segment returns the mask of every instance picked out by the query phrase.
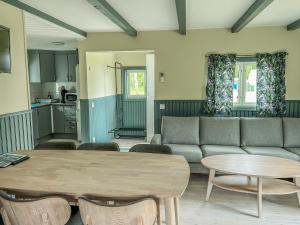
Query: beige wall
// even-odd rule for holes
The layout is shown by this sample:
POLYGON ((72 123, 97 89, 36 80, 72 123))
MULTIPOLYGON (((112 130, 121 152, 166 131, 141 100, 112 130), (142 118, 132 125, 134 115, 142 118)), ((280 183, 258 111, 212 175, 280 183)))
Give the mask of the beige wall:
POLYGON ((146 66, 146 54, 148 53, 142 52, 119 52, 115 54, 116 57, 116 61, 121 63, 123 67, 124 66, 146 66))
MULTIPOLYGON (((300 72, 299 68, 300 58, 300 30, 287 32, 284 27, 269 27, 267 28, 251 28, 242 30, 240 33, 232 34, 229 30, 225 29, 191 30, 186 36, 180 35, 174 31, 140 32, 136 38, 130 37, 124 33, 90 33, 85 41, 80 42, 79 47, 81 70, 81 76, 85 78, 85 61, 84 57, 86 51, 99 51, 154 50, 156 59, 156 67, 155 71, 156 75, 156 99, 205 99, 205 91, 207 72, 207 60, 204 56, 209 53, 224 53, 253 54, 259 52, 265 52, 286 51, 289 53, 286 72, 287 99, 300 99, 300 72), (159 72, 164 72, 165 76, 165 83, 159 83, 159 72)), ((85 98, 88 95, 84 85, 81 94, 81 98, 85 98)))
POLYGON ((86 55, 87 68, 86 66, 87 74, 87 99, 103 97, 113 95, 115 95, 116 91, 115 86, 115 78, 114 69, 108 68, 107 65, 113 66, 115 61, 115 53, 106 53, 88 52, 86 55))
POLYGON ((0 74, 0 115, 15 112, 27 110, 29 109, 29 102, 28 81, 26 57, 26 47, 24 27, 24 21, 23 14, 22 10, 18 9, 0 1, 0 25, 10 28, 11 47, 12 67, 12 74, 0 74))
MULTIPOLYGON (((116 61, 122 64, 122 66, 126 67, 133 66, 146 66, 146 52, 119 52, 115 54, 115 57, 116 61)), ((122 82, 121 70, 117 70, 117 78, 118 94, 121 94, 121 80, 122 82)))

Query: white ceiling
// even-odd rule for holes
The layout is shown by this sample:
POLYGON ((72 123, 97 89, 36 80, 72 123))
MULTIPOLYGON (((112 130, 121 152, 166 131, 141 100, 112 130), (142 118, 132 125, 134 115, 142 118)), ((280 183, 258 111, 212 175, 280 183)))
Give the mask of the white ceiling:
MULTIPOLYGON (((175 0, 106 0, 138 31, 155 30, 174 30, 178 29, 175 0)), ((23 2, 73 26, 88 32, 96 32, 121 31, 121 29, 95 9, 85 0, 20 0, 23 2)), ((187 0, 187 29, 208 28, 230 28, 242 15, 251 5, 256 0, 187 0)), ((276 0, 252 21, 248 25, 249 27, 272 26, 284 26, 300 18, 300 0, 276 0)), ((53 39, 65 41, 69 40, 74 43, 74 40, 79 39, 78 35, 61 28, 57 26, 36 18, 34 16, 26 15, 26 27, 28 34, 30 40, 40 40, 44 39, 47 43, 53 39)), ((33 46, 32 41, 29 41, 29 46, 33 46)))

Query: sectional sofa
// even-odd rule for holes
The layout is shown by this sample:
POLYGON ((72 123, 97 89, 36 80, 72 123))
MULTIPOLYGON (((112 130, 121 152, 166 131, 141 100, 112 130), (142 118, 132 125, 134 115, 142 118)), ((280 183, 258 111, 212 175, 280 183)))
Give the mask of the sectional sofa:
POLYGON ((223 154, 249 154, 275 156, 300 161, 300 118, 247 118, 225 117, 162 117, 161 134, 156 134, 152 139, 151 143, 168 145, 172 150, 173 154, 183 155, 189 163, 192 173, 206 173, 208 170, 202 166, 200 162, 202 158, 209 156, 223 154))

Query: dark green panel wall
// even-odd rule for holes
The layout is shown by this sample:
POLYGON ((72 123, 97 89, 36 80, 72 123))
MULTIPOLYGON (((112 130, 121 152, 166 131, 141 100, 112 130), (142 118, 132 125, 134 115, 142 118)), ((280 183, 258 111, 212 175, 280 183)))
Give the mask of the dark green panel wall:
MULTIPOLYGON (((155 100, 155 109, 154 113, 155 121, 155 133, 160 133, 161 124, 161 120, 162 116, 201 116, 205 115, 204 108, 206 104, 206 100, 155 100), (160 104, 165 104, 165 109, 160 109, 160 104)), ((289 100, 285 103, 287 104, 287 112, 286 117, 300 117, 300 100, 289 100)), ((223 115, 221 116, 247 117, 257 117, 256 111, 250 110, 234 110, 231 114, 223 115)))
POLYGON ((14 113, 2 115, 0 117, 0 154, 11 152, 18 150, 24 150, 33 149, 33 139, 32 116, 32 110, 27 110, 29 111, 25 111, 14 113))

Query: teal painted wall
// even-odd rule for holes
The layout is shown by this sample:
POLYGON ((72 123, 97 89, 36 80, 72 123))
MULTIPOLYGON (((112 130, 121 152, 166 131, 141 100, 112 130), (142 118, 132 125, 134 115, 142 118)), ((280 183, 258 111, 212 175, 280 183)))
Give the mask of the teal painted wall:
POLYGON ((84 142, 92 142, 94 136, 97 142, 107 142, 113 140, 113 134, 107 133, 112 129, 116 128, 116 95, 98 98, 80 100, 81 110, 81 118, 82 140, 84 142))
MULTIPOLYGON (((122 128, 141 128, 146 129, 146 99, 124 99, 123 95, 118 95, 117 98, 118 103, 119 107, 118 114, 119 120, 117 124, 117 127, 122 128)), ((125 136, 144 136, 145 134, 144 132, 140 131, 122 131, 121 134, 125 136)))
MULTIPOLYGON (((205 100, 155 100, 154 118, 155 120, 155 133, 160 133, 161 125, 161 120, 162 116, 205 116, 204 109, 206 102, 205 100), (165 109, 163 110, 160 109, 160 104, 165 104, 165 109)), ((286 117, 300 117, 300 100, 286 100, 287 108, 287 112, 286 117)), ((257 117, 256 111, 250 110, 234 110, 232 113, 221 116, 247 117, 257 117)))
POLYGON ((0 118, 0 154, 11 152, 18 150, 26 150, 33 149, 33 137, 32 114, 32 110, 27 110, 29 111, 25 111, 14 113, 1 115, 0 118))

